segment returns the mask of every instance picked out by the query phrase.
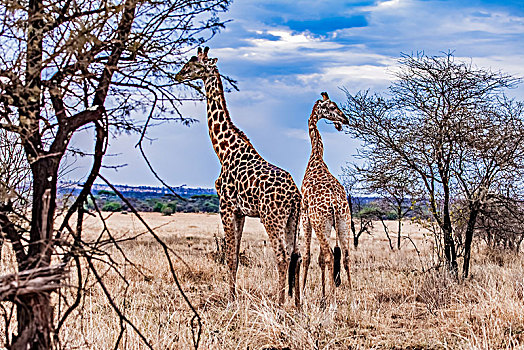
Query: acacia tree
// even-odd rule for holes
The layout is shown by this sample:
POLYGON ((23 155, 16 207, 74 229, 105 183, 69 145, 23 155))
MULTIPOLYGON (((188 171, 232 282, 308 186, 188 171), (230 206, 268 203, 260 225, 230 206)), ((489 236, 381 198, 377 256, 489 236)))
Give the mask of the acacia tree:
MULTIPOLYGON (((504 89, 514 87, 519 80, 503 73, 477 68, 468 63, 455 61, 454 56, 449 53, 442 56, 429 57, 424 55, 414 56, 402 55, 396 79, 390 87, 388 97, 373 95, 366 91, 353 95, 346 91, 348 99, 346 111, 349 118, 351 134, 365 142, 362 154, 369 159, 377 160, 382 164, 408 169, 416 175, 426 195, 432 215, 443 233, 445 258, 451 271, 457 274, 458 268, 456 247, 454 242, 451 212, 453 201, 463 197, 470 203, 471 223, 474 227, 476 216, 474 212, 477 204, 484 203, 484 197, 496 184, 499 169, 519 169, 521 165, 518 161, 512 163, 512 156, 503 157, 505 165, 501 167, 500 161, 509 134, 523 132, 516 120, 522 120, 522 114, 515 104, 505 98, 504 89), (504 120, 513 115, 510 121, 512 131, 503 131, 504 120), (480 147, 488 138, 488 134, 493 137, 487 143, 480 147), (482 162, 490 166, 479 167, 482 162)), ((469 266, 469 254, 467 237, 463 273, 467 277, 469 266)), ((508 177, 511 172, 504 170, 508 177)), ((513 172, 516 177, 520 172, 513 172)))
MULTIPOLYGON (((420 194, 419 184, 416 177, 407 169, 400 164, 396 165, 389 162, 385 163, 383 159, 374 159, 367 159, 363 165, 356 168, 359 173, 368 192, 378 195, 381 199, 381 203, 385 213, 386 211, 394 210, 397 222, 397 249, 400 250, 401 244, 402 221, 408 214, 414 210, 415 203, 419 200, 420 194)), ((384 228, 389 239, 387 228, 383 222, 384 228)))
POLYGON ((524 203, 520 200, 503 196, 499 196, 491 200, 478 215, 478 222, 475 231, 491 248, 498 248, 507 249, 518 253, 520 249, 521 244, 524 239, 524 203))
POLYGON ((342 182, 346 192, 351 215, 351 227, 350 227, 353 237, 353 242, 355 249, 357 249, 361 235, 365 233, 370 234, 373 227, 373 222, 380 214, 376 209, 365 205, 362 197, 365 193, 365 189, 363 185, 363 180, 357 166, 352 164, 342 168, 342 182))
POLYGON ((202 43, 223 26, 217 15, 227 9, 230 0, 190 0, 174 1, 124 0, 120 1, 48 0, 34 0, 22 1, 0 0, 0 127, 20 144, 30 169, 31 191, 31 203, 27 217, 14 210, 12 203, 7 197, 0 211, 0 226, 15 250, 19 274, 26 276, 41 276, 45 282, 37 292, 21 288, 2 295, 2 300, 9 300, 17 306, 17 334, 12 337, 6 336, 6 346, 15 349, 47 349, 52 347, 55 326, 50 293, 57 287, 61 277, 52 274, 63 274, 64 267, 50 266, 57 251, 70 259, 83 250, 77 248, 81 241, 82 214, 83 204, 100 170, 110 130, 138 131, 144 136, 148 125, 156 119, 166 120, 165 114, 179 118, 175 76, 182 54, 202 43), (55 225, 58 173, 72 137, 79 129, 94 128, 95 138, 92 169, 79 196, 59 225, 55 225), (76 229, 71 228, 69 221, 76 210, 79 214, 76 229), (134 120, 134 111, 147 112, 147 120, 134 120), (17 224, 15 220, 27 218, 25 224, 17 224))
MULTIPOLYGON (((500 198, 508 197, 514 199, 522 198, 520 187, 524 178, 524 114, 523 104, 503 97, 494 97, 493 102, 478 107, 482 108, 473 118, 466 120, 462 126, 464 130, 462 136, 458 141, 458 148, 457 162, 453 167, 453 174, 461 190, 461 196, 467 204, 467 222, 464 237, 464 251, 463 276, 467 277, 469 273, 469 266, 473 236, 479 214, 483 212, 487 213, 494 202, 500 202, 500 198)), ((506 209, 511 208, 511 201, 502 201, 507 204, 506 209)))

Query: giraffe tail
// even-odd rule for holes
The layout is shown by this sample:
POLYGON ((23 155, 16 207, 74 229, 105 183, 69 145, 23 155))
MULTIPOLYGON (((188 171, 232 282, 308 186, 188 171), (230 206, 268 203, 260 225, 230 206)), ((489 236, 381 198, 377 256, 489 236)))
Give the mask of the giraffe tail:
MULTIPOLYGON (((333 276, 334 282, 336 287, 340 286, 341 282, 341 278, 340 274, 341 270, 341 249, 338 244, 339 244, 339 235, 337 231, 337 238, 336 236, 337 241, 336 245, 333 251, 333 276)), ((338 219, 335 207, 331 207, 331 211, 333 222, 333 226, 338 231, 338 219)))
POLYGON ((301 260, 302 260, 300 252, 298 249, 298 240, 299 228, 301 213, 301 197, 298 193, 295 199, 295 204, 290 215, 289 222, 291 224, 290 227, 294 236, 293 239, 293 248, 289 265, 288 274, 289 296, 292 297, 293 295, 293 289, 296 289, 296 294, 295 301, 298 305, 300 296, 299 295, 299 280, 301 260))
POLYGON ((300 283, 294 279, 298 274, 297 268, 298 269, 300 268, 299 261, 301 257, 300 253, 296 252, 297 253, 292 253, 288 272, 288 279, 289 291, 288 293, 290 297, 293 296, 293 291, 295 284, 296 283, 300 283))
POLYGON ((341 282, 341 278, 340 274, 341 270, 341 250, 339 246, 337 244, 334 249, 334 261, 333 276, 336 287, 340 286, 341 282))

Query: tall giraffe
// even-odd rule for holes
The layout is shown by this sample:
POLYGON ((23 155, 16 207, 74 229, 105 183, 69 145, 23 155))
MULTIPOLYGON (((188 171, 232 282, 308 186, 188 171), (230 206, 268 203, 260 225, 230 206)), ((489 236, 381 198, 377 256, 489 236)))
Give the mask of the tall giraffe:
POLYGON ((288 275, 289 295, 293 295, 293 285, 295 290, 295 303, 298 307, 300 302, 299 281, 301 257, 298 248, 297 237, 301 198, 300 192, 289 173, 268 162, 260 156, 244 133, 234 125, 227 110, 221 78, 216 65, 217 58, 208 58, 209 47, 202 51, 199 47, 197 55, 192 57, 183 67, 177 75, 177 81, 203 80, 207 99, 207 116, 209 133, 213 147, 221 164, 221 172, 215 184, 220 201, 220 212, 226 239, 226 258, 229 269, 230 296, 235 298, 235 285, 241 239, 246 216, 259 217, 266 230, 277 260, 279 304, 283 304, 285 297, 286 274, 288 275))
POLYGON ((319 264, 321 268, 322 292, 322 297, 325 297, 325 270, 326 264, 333 278, 329 278, 332 292, 335 286, 340 285, 340 260, 342 251, 344 258, 343 262, 347 275, 349 284, 351 283, 350 276, 349 245, 350 211, 345 192, 341 184, 330 172, 323 159, 323 143, 316 123, 323 118, 333 121, 338 132, 342 130, 341 124, 349 124, 348 119, 335 103, 330 100, 327 93, 323 91, 322 95, 323 99, 316 102, 308 122, 309 132, 312 148, 311 153, 302 184, 302 223, 305 236, 304 272, 303 285, 305 287, 311 255, 310 248, 313 228, 320 244, 319 264), (336 230, 337 242, 333 253, 330 247, 328 240, 332 227, 336 230))

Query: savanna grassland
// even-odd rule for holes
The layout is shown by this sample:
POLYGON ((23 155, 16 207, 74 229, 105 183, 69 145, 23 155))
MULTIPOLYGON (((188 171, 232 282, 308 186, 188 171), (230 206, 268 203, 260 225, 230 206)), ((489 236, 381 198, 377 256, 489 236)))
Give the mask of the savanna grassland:
MULTIPOLYGON (((320 300, 320 270, 317 263, 318 245, 314 239, 312 260, 302 309, 297 311, 289 299, 283 307, 276 306, 276 270, 272 251, 267 243, 267 236, 258 219, 247 218, 245 226, 237 284, 239 297, 235 302, 228 301, 227 270, 220 253, 222 232, 219 214, 178 213, 171 216, 163 216, 159 213, 143 213, 144 217, 156 232, 179 257, 174 257, 176 272, 187 295, 201 316, 203 326, 199 349, 500 349, 524 347, 524 258, 515 254, 489 251, 478 241, 473 253, 471 278, 458 282, 449 276, 443 268, 436 268, 432 236, 418 225, 405 221, 404 232, 410 236, 420 253, 408 239, 404 240, 401 251, 391 251, 380 224, 375 225, 372 235, 363 236, 357 250, 352 247, 352 287, 348 286, 345 276, 333 302, 326 305, 320 300)), ((135 324, 156 349, 188 349, 192 348, 190 321, 192 315, 173 282, 162 250, 150 235, 144 234, 135 240, 121 242, 120 246, 131 262, 142 269, 142 274, 128 262, 124 270, 128 286, 100 261, 95 262, 100 268, 105 284, 126 317, 135 324)), ((94 278, 84 271, 83 278, 88 278, 88 289, 81 305, 60 331, 62 345, 67 348, 96 349, 111 349, 119 335, 120 325, 101 288, 94 283, 94 278)), ((145 232, 143 225, 131 214, 113 213, 106 222, 116 240, 145 232)), ((126 326, 119 349, 145 349, 136 333, 126 326)), ((84 235, 97 237, 102 230, 101 222, 89 216, 85 221, 84 235)), ((4 246, 3 261, 13 260, 12 252, 4 246)), ((120 252, 113 250, 110 257, 123 264, 120 252)), ((76 272, 71 271, 71 284, 75 283, 76 272)))

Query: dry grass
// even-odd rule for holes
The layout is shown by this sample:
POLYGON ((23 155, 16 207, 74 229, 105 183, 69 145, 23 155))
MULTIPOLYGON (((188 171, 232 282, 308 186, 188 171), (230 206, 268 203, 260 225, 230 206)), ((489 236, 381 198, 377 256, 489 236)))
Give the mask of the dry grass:
MULTIPOLYGON (((276 305, 276 272, 272 251, 266 243, 267 236, 257 218, 247 220, 241 249, 244 253, 237 281, 239 297, 235 302, 227 301, 227 270, 217 257, 214 235, 223 236, 219 215, 212 214, 176 214, 170 217, 149 213, 143 215, 152 226, 157 226, 156 232, 175 250, 190 267, 176 259, 176 269, 183 286, 203 319, 202 349, 370 349, 503 349, 524 346, 524 258, 486 251, 482 246, 475 247, 472 276, 468 281, 456 282, 442 270, 433 269, 431 238, 425 237, 419 227, 406 223, 404 229, 412 238, 421 252, 420 257, 407 239, 400 251, 391 251, 379 224, 373 236, 362 237, 358 251, 352 250, 352 288, 348 287, 343 275, 343 284, 336 292, 335 300, 324 308, 320 299, 319 270, 317 262, 318 245, 314 245, 314 253, 302 310, 296 311, 289 299, 282 309, 276 305)), ((125 272, 130 284, 127 288, 109 271, 104 278, 119 305, 157 349, 191 349, 190 313, 176 289, 159 246, 148 236, 142 236, 137 241, 125 243, 123 247, 130 258, 147 271, 145 276, 128 266, 125 272)), ((75 314, 61 332, 62 343, 72 348, 111 349, 119 331, 118 321, 99 288, 95 286, 86 295, 83 315, 75 314)), ((109 218, 108 225, 116 236, 123 237, 145 231, 134 216, 118 213, 109 218)), ((128 326, 120 348, 131 349, 145 348, 128 326)), ((92 217, 86 221, 86 234, 97 235, 101 226, 92 217)))

